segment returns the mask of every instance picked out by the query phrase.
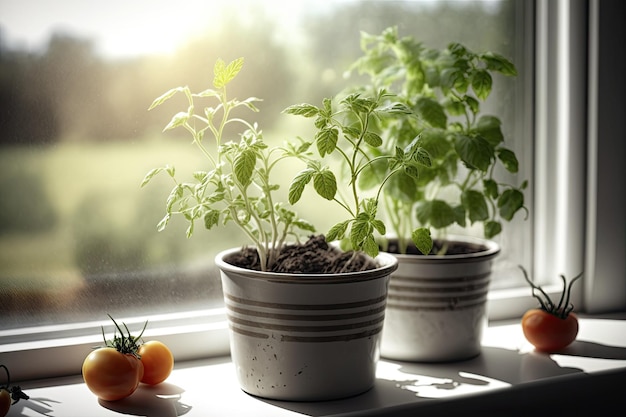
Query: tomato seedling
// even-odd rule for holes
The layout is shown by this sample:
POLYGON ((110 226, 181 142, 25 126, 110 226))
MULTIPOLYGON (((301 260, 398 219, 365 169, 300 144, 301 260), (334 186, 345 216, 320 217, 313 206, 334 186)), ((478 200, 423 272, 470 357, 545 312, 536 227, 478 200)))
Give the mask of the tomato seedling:
POLYGON ((539 351, 549 352, 561 350, 573 342, 576 338, 579 330, 578 317, 573 312, 574 306, 570 302, 572 284, 581 277, 582 273, 573 278, 568 285, 564 275, 560 275, 563 285, 563 289, 558 304, 555 304, 544 290, 530 279, 525 269, 520 266, 526 280, 532 289, 532 296, 539 301, 540 308, 530 309, 523 315, 521 324, 524 335, 529 342, 539 351))
POLYGON ((0 417, 6 416, 11 406, 15 404, 21 399, 28 400, 29 396, 24 393, 19 386, 15 386, 11 387, 10 382, 10 374, 8 368, 4 365, 0 365, 0 367, 4 369, 7 377, 7 381, 6 385, 0 386, 0 417))

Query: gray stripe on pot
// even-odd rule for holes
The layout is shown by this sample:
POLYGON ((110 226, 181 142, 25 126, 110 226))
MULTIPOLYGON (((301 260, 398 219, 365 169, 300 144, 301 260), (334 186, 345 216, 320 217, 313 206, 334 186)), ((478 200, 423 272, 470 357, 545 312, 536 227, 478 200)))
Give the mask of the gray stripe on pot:
MULTIPOLYGON (((383 328, 382 323, 380 326, 356 333, 345 333, 336 335, 314 336, 308 336, 285 334, 280 334, 280 340, 283 341, 295 342, 314 343, 337 341, 347 341, 370 337, 380 333, 383 328)), ((271 337, 267 334, 255 332, 240 328, 231 323, 229 327, 233 332, 241 334, 245 336, 264 339, 271 337)))
POLYGON ((390 301, 388 304, 388 309, 402 310, 413 311, 440 311, 461 310, 473 308, 485 304, 485 300, 477 300, 479 301, 466 304, 460 305, 454 302, 446 304, 434 305, 429 306, 425 305, 398 304, 390 301))
POLYGON ((328 304, 294 304, 272 303, 254 300, 245 299, 231 295, 232 294, 225 293, 224 295, 226 299, 233 301, 236 303, 250 306, 263 307, 274 309, 291 310, 310 310, 314 311, 319 310, 327 310, 350 309, 362 307, 377 304, 385 301, 386 297, 384 296, 359 302, 328 304))
POLYGON ((282 320, 299 321, 323 321, 344 320, 365 317, 385 312, 385 304, 376 308, 353 313, 333 314, 312 315, 306 314, 288 314, 258 311, 236 307, 228 304, 225 306, 229 311, 249 316, 259 317, 282 320))
POLYGON ((286 331, 297 332, 328 332, 359 329, 360 328, 373 326, 381 323, 385 320, 383 315, 375 319, 353 323, 332 325, 310 326, 301 326, 280 324, 261 322, 243 319, 235 317, 229 315, 228 317, 232 324, 242 325, 248 327, 253 327, 262 329, 286 331))
MULTIPOLYGON (((357 333, 332 336, 318 336, 320 337, 303 336, 281 335, 281 341, 305 343, 324 343, 338 341, 343 342, 363 338, 367 338, 379 334, 382 330, 382 325, 373 329, 357 333)), ((269 335, 249 331, 231 326, 230 327, 232 331, 246 336, 264 339, 268 339, 269 335)))
POLYGON ((230 327, 233 332, 246 336, 265 339, 270 336, 262 331, 278 332, 270 337, 279 337, 282 341, 314 343, 333 341, 346 341, 369 337, 382 332, 386 302, 386 296, 359 302, 309 305, 305 304, 284 304, 242 299, 225 293, 225 301, 230 327))
POLYGON ((318 337, 300 336, 283 335, 282 338, 283 341, 293 342, 312 343, 322 343, 339 341, 343 342, 358 339, 371 337, 381 332, 383 328, 381 325, 380 327, 362 332, 353 334, 340 335, 334 336, 322 336, 318 337))
POLYGON ((229 326, 231 330, 240 334, 251 337, 265 339, 269 339, 269 335, 261 333, 254 332, 243 329, 235 328, 232 324, 229 326))
POLYGON ((411 286, 397 285, 391 284, 389 287, 389 295, 393 292, 401 292, 399 293, 408 292, 433 293, 445 293, 458 292, 473 291, 485 289, 489 287, 489 282, 487 281, 482 283, 469 285, 450 287, 421 287, 411 286))
POLYGON ((401 295, 397 295, 389 294, 388 299, 388 305, 397 305, 394 301, 404 301, 417 303, 422 302, 438 303, 443 302, 448 302, 449 300, 462 301, 468 301, 486 298, 487 291, 476 294, 471 294, 463 296, 456 296, 452 297, 448 296, 436 297, 426 297, 401 295))
POLYGON ((421 284, 440 284, 465 283, 473 281, 488 280, 490 279, 491 271, 482 274, 458 277, 451 278, 447 277, 427 277, 405 276, 394 274, 390 282, 392 286, 394 282, 410 283, 421 284))

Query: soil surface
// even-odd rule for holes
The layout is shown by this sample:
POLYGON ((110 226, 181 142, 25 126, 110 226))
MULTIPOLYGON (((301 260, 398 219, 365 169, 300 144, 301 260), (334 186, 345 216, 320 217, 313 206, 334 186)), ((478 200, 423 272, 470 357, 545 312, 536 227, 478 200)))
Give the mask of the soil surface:
MULTIPOLYGON (((463 242, 438 240, 434 240, 432 249, 430 255, 438 254, 446 244, 445 255, 456 255, 469 254, 481 252, 487 249, 485 246, 471 243, 463 242)), ((386 252, 398 254, 399 253, 397 240, 392 239, 388 243, 388 247, 386 252)), ((422 253, 418 251, 415 245, 411 242, 407 248, 407 254, 414 255, 422 255, 422 253)))
MULTIPOLYGON (((272 267, 271 272, 302 274, 321 274, 364 271, 376 268, 376 264, 374 260, 361 252, 343 251, 336 247, 328 244, 323 235, 310 236, 308 241, 298 244, 290 244, 285 246, 272 267)), ((233 265, 247 269, 260 270, 259 258, 256 249, 251 247, 244 247, 241 251, 229 256, 225 261, 233 265)))

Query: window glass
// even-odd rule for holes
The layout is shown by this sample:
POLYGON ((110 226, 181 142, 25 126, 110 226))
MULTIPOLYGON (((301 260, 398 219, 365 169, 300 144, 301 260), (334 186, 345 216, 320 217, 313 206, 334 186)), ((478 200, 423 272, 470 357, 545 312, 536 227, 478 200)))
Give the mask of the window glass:
MULTIPOLYGON (((269 140, 283 141, 303 132, 296 119, 280 114, 288 105, 302 102, 319 103, 349 82, 342 74, 359 54, 359 31, 375 34, 392 25, 403 35, 412 35, 434 48, 459 40, 474 51, 493 50, 513 60, 519 69, 529 64, 524 54, 520 1, 275 1, 189 1, 166 2, 113 0, 96 4, 75 0, 0 0, 0 304, 1 328, 104 319, 107 312, 115 317, 164 313, 221 306, 221 287, 213 259, 218 251, 247 242, 237 230, 196 231, 190 239, 185 238, 186 223, 175 218, 163 232, 155 231, 172 184, 163 176, 144 188, 138 186, 149 169, 168 164, 188 175, 202 162, 184 131, 160 132, 170 118, 185 103, 176 101, 147 112, 152 100, 170 88, 188 84, 194 92, 210 87, 214 60, 245 57, 244 69, 232 87, 231 96, 263 98, 257 120, 269 140)), ((531 90, 523 90, 524 74, 516 79, 496 78, 494 91, 483 111, 500 115, 510 148, 529 161, 530 137, 523 135, 529 121, 525 105, 531 90)), ((518 216, 499 239, 504 249, 495 270, 505 271, 529 262, 530 221, 518 216)), ((297 212, 325 229, 333 220, 313 207, 298 205, 297 212)), ((494 278, 494 289, 519 284, 518 275, 501 273, 494 278)), ((522 165, 517 183, 530 178, 530 162, 522 165)))

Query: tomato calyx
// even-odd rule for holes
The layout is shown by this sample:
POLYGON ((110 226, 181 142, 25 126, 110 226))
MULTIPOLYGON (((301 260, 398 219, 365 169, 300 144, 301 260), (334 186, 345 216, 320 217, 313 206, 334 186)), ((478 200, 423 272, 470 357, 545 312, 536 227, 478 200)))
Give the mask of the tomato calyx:
POLYGON ((519 268, 522 270, 525 279, 532 289, 532 296, 537 299, 540 305, 540 309, 561 319, 566 319, 571 312, 573 311, 574 307, 572 303, 570 303, 571 291, 574 282, 581 278, 583 274, 582 272, 573 278, 568 285, 566 277, 562 274, 560 275, 563 285, 563 289, 558 304, 555 304, 545 291, 540 286, 536 284, 530 279, 526 270, 520 264, 519 268))
POLYGON ((0 365, 0 367, 4 369, 7 377, 7 381, 6 385, 0 386, 0 390, 5 390, 9 393, 12 400, 12 405, 16 404, 20 399, 28 400, 30 397, 21 390, 20 386, 16 386, 10 387, 10 374, 8 368, 4 365, 0 365))
MULTIPOLYGON (((141 357, 138 352, 141 344, 140 341, 149 321, 146 321, 142 330, 138 336, 132 336, 126 324, 122 322, 122 326, 126 332, 126 335, 122 329, 111 315, 107 314, 114 324, 116 329, 114 332, 113 339, 107 339, 104 332, 104 327, 101 326, 103 338, 105 343, 105 347, 113 348, 123 354, 128 354, 132 355, 138 359, 142 358, 141 357), (117 331, 119 331, 119 335, 118 337, 117 331)), ((101 346, 95 347, 100 348, 101 346)))

